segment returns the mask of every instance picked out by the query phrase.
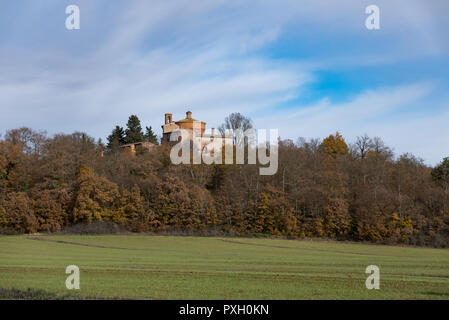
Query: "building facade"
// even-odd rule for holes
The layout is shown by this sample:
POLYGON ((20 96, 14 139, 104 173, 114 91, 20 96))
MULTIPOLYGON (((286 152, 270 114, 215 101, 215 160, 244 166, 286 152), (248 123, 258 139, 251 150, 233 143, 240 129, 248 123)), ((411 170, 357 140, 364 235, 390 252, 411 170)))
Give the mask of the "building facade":
MULTIPOLYGON (((166 113, 164 123, 161 127, 163 133, 161 141, 161 144, 174 144, 181 140, 182 135, 182 131, 187 132, 188 136, 193 143, 199 143, 199 148, 203 151, 209 148, 217 148, 227 143, 232 145, 233 139, 233 135, 226 135, 222 136, 220 133, 216 133, 214 128, 211 129, 211 133, 206 133, 206 123, 192 118, 192 112, 187 110, 185 118, 174 122, 172 113, 166 113), (223 138, 221 140, 216 138, 223 138), (194 135, 196 139, 193 139, 194 135)), ((141 149, 145 149, 151 151, 156 145, 150 142, 143 141, 135 143, 123 145, 121 146, 122 150, 126 150, 134 154, 141 149)))
POLYGON ((215 128, 211 128, 211 133, 206 133, 206 123, 192 118, 192 112, 187 110, 186 114, 186 118, 178 121, 174 121, 171 113, 165 113, 165 122, 162 126, 163 134, 161 143, 165 144, 174 143, 180 140, 181 136, 181 129, 185 130, 189 134, 189 138, 193 141, 194 132, 196 137, 199 141, 201 145, 201 149, 207 148, 207 145, 214 144, 214 137, 220 137, 224 140, 221 141, 223 144, 227 142, 232 144, 233 139, 232 135, 221 136, 221 134, 215 132, 215 128))

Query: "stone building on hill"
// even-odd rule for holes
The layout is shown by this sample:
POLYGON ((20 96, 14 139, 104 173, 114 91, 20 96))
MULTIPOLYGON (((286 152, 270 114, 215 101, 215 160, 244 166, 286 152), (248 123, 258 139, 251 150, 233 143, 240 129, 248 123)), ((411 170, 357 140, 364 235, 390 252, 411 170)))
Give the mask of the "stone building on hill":
POLYGON ((193 132, 195 131, 197 137, 199 137, 201 144, 202 149, 213 141, 213 137, 218 136, 223 138, 223 144, 227 141, 232 144, 233 139, 232 135, 226 135, 222 137, 220 133, 216 133, 215 128, 211 128, 211 134, 205 133, 206 129, 206 123, 192 118, 192 112, 187 110, 185 119, 174 121, 171 113, 165 113, 165 122, 162 126, 163 134, 161 143, 164 144, 170 143, 174 143, 178 140, 181 135, 181 129, 188 130, 191 139, 193 136, 193 132), (175 135, 175 137, 170 141, 171 135, 175 135))
POLYGON ((137 151, 141 150, 145 150, 151 151, 154 147, 158 146, 155 144, 147 141, 143 141, 141 142, 133 143, 120 146, 123 150, 128 151, 129 151, 134 154, 137 151))
POLYGON ((172 113, 165 113, 165 122, 162 126, 163 134, 161 143, 166 143, 170 142, 170 138, 172 134, 176 135, 180 135, 180 129, 184 129, 189 131, 193 134, 194 126, 196 126, 196 135, 203 135, 206 129, 206 123, 192 118, 192 112, 187 110, 186 114, 186 118, 178 121, 173 121, 172 113))
MULTIPOLYGON (((206 133, 206 123, 192 118, 192 111, 186 111, 186 118, 174 122, 172 113, 165 113, 165 123, 161 126, 163 133, 161 141, 161 144, 173 144, 177 142, 181 136, 181 129, 186 130, 192 139, 194 131, 200 142, 201 146, 201 150, 207 150, 207 146, 217 145, 218 140, 213 140, 215 136, 223 138, 221 144, 228 143, 232 144, 233 139, 232 135, 226 135, 222 137, 220 133, 216 133, 214 128, 211 129, 211 133, 206 133), (170 140, 172 135, 174 135, 171 142, 170 140)), ((143 141, 134 143, 122 145, 121 148, 134 154, 140 150, 146 149, 150 151, 157 146, 151 142, 143 141)))

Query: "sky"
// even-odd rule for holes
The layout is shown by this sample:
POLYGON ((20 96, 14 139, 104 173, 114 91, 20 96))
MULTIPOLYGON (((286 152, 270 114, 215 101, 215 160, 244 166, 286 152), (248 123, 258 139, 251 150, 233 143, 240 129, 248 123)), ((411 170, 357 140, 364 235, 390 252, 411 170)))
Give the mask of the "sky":
POLYGON ((342 0, 338 1, 310 0, 219 0, 197 1, 174 0, 168 1, 132 0, 28 0, 12 1, 0 0, 0 132, 24 126, 52 134, 80 131, 104 140, 116 125, 125 126, 129 115, 137 114, 144 126, 152 126, 160 136, 165 112, 172 113, 175 120, 185 118, 185 111, 192 110, 194 118, 207 122, 208 129, 219 126, 230 112, 239 112, 251 118, 258 129, 278 129, 281 139, 323 138, 339 130, 349 144, 363 134, 381 137, 398 155, 409 152, 433 166, 449 155, 449 0, 342 0), (376 4, 380 10, 380 30, 367 30, 365 7, 376 4), (80 10, 80 30, 66 30, 66 11, 68 5, 77 5, 80 10))

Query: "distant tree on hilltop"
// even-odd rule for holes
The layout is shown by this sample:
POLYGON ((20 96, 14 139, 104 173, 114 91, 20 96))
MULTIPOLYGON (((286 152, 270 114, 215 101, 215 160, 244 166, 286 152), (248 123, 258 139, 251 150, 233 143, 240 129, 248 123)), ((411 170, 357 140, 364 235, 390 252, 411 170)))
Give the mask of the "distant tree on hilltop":
POLYGON ((321 148, 322 146, 324 152, 335 158, 338 155, 348 154, 348 147, 344 139, 340 133, 338 132, 337 131, 335 135, 331 135, 324 139, 321 145, 321 148))
POLYGON ((127 129, 125 130, 126 138, 125 136, 126 143, 133 143, 140 142, 145 140, 145 136, 142 130, 141 123, 139 119, 136 115, 131 115, 128 120, 127 125, 127 129))
POLYGON ((244 140, 243 132, 249 129, 253 128, 252 120, 239 113, 233 113, 226 117, 224 123, 219 126, 218 129, 222 135, 225 135, 227 130, 232 130, 234 135, 234 144, 237 145, 244 144, 244 140), (235 130, 240 130, 239 135, 235 130))
POLYGON ((125 132, 123 128, 117 125, 113 130, 111 134, 107 137, 108 142, 107 147, 110 149, 117 145, 122 145, 126 143, 125 134, 125 132))
POLYGON ((150 127, 146 127, 146 129, 145 140, 152 143, 157 144, 159 144, 157 135, 153 132, 151 125, 150 127))
POLYGON ((449 157, 447 157, 443 159, 443 160, 440 164, 433 169, 431 173, 432 179, 444 189, 444 206, 443 211, 444 213, 448 213, 448 209, 449 187, 449 157))

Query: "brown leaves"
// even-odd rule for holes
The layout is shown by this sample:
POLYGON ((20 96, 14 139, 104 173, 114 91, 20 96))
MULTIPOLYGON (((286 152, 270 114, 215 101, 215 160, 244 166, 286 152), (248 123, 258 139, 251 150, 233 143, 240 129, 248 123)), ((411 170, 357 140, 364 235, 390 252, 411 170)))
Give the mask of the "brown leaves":
POLYGON ((335 135, 331 135, 324 139, 321 145, 321 147, 325 153, 326 153, 335 158, 339 155, 343 155, 348 153, 348 147, 344 139, 340 133, 338 132, 337 131, 335 135))
POLYGON ((85 134, 57 135, 50 139, 25 129, 10 132, 8 139, 0 141, 0 228, 10 228, 21 232, 58 231, 75 223, 99 220, 115 221, 136 232, 177 230, 195 233, 209 230, 238 235, 260 233, 293 237, 324 237, 376 241, 391 241, 405 243, 429 243, 437 238, 444 243, 448 233, 449 202, 446 184, 432 182, 431 169, 413 156, 405 155, 394 161, 391 151, 380 139, 365 137, 349 149, 339 132, 323 140, 301 140, 296 144, 289 140, 279 142, 279 171, 273 176, 260 176, 256 165, 172 165, 169 160, 169 146, 160 146, 147 153, 134 156, 117 152, 109 152, 100 157, 101 147, 85 134))

